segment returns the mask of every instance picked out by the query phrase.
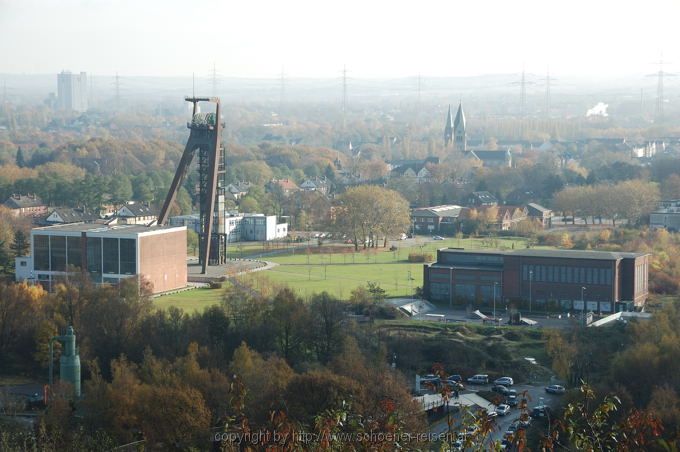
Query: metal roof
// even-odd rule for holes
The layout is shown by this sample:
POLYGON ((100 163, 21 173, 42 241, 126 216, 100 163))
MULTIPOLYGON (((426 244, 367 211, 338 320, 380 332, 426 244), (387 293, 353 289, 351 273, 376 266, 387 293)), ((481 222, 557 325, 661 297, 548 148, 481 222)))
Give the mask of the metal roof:
POLYGON ((505 250, 464 250, 443 248, 438 251, 450 253, 475 254, 491 254, 515 257, 557 258, 566 259, 580 259, 603 260, 617 260, 625 258, 634 258, 647 255, 649 253, 618 252, 583 250, 573 250, 555 249, 551 250, 537 249, 528 249, 504 251, 505 250))

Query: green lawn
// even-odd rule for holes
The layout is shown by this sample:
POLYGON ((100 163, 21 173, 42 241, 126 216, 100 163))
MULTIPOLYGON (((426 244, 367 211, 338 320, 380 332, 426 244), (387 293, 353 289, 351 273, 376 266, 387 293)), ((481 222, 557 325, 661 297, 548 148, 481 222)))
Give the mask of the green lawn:
POLYGON ((419 238, 414 241, 404 242, 395 252, 385 248, 380 248, 355 252, 351 246, 346 247, 346 252, 330 254, 319 251, 318 247, 308 253, 304 250, 297 250, 295 254, 280 256, 273 256, 266 259, 281 265, 263 273, 274 282, 287 284, 303 297, 309 296, 316 292, 326 291, 342 299, 348 298, 352 290, 359 286, 365 286, 368 281, 377 282, 386 291, 388 296, 412 296, 414 288, 422 286, 423 270, 423 263, 409 263, 407 259, 410 252, 422 252, 430 254, 432 259, 436 259, 436 249, 448 247, 462 247, 468 249, 498 248, 500 249, 525 248, 525 239, 511 238, 497 238, 493 243, 488 239, 450 239, 426 242, 419 238))
POLYGON ((220 303, 224 289, 217 289, 199 288, 197 289, 189 290, 174 294, 166 295, 154 299, 154 305, 159 309, 166 309, 171 306, 178 307, 189 313, 196 311, 202 311, 207 307, 220 303))
MULTIPOLYGON (((293 254, 279 255, 264 258, 280 265, 270 270, 255 273, 244 278, 252 278, 254 285, 267 284, 262 277, 274 283, 288 285, 301 296, 305 298, 319 292, 326 291, 342 299, 347 299, 354 288, 365 285, 369 281, 378 283, 386 292, 388 296, 411 296, 415 288, 422 286, 423 270, 423 263, 409 263, 407 259, 410 252, 422 252, 430 254, 435 260, 437 248, 458 247, 469 249, 525 249, 525 238, 500 238, 490 239, 476 238, 458 239, 452 238, 439 241, 432 241, 427 237, 408 241, 398 242, 398 250, 391 251, 387 248, 364 250, 355 253, 352 246, 332 244, 336 252, 340 246, 344 252, 334 253, 324 252, 324 247, 311 246, 308 254, 307 249, 294 250, 293 254)), ((161 309, 176 306, 190 312, 219 303, 223 290, 197 289, 173 295, 168 295, 155 299, 155 305, 161 309)), ((282 244, 276 244, 265 250, 262 244, 244 243, 246 244, 230 244, 229 253, 232 257, 236 254, 251 255, 279 248, 282 244)))

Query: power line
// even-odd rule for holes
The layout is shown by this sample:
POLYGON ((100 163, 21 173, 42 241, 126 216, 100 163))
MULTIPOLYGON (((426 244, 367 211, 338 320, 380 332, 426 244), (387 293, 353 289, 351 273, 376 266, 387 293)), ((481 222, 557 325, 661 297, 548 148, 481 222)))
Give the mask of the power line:
POLYGON ((649 76, 657 76, 657 93, 655 109, 655 122, 663 122, 664 118, 664 105, 665 101, 664 96, 664 78, 667 76, 676 76, 677 74, 666 72, 663 70, 664 65, 669 64, 669 62, 663 60, 663 54, 661 54, 659 61, 655 63, 651 63, 659 66, 659 71, 655 74, 650 74, 649 76))
POLYGON ((120 92, 120 86, 121 84, 119 74, 116 72, 114 84, 115 86, 115 105, 117 109, 120 108, 120 99, 121 101, 120 92))
POLYGON ((344 137, 346 125, 347 96, 347 70, 345 65, 343 65, 343 69, 342 74, 343 80, 342 82, 343 86, 342 109, 342 131, 344 137))
POLYGON ((218 74, 216 68, 216 63, 213 63, 213 68, 211 74, 212 92, 212 96, 215 97, 217 96, 218 80, 218 74))
POLYGON ((281 68, 280 79, 280 91, 279 114, 279 118, 281 118, 283 114, 284 105, 285 101, 285 85, 286 83, 284 67, 283 64, 281 68))

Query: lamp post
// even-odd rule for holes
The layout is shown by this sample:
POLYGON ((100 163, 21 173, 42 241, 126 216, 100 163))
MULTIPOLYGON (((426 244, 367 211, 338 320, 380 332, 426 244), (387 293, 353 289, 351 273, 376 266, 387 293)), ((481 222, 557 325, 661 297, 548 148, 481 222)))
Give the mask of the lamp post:
POLYGON ((586 287, 582 286, 581 288, 581 292, 582 310, 583 321, 584 327, 586 324, 586 307, 584 299, 584 292, 586 289, 586 287))
POLYGON ((531 269, 529 272, 529 306, 530 314, 532 311, 532 286, 533 272, 531 269))
POLYGON ((496 316, 496 288, 498 284, 498 282, 494 282, 493 289, 493 310, 494 324, 497 325, 496 316))

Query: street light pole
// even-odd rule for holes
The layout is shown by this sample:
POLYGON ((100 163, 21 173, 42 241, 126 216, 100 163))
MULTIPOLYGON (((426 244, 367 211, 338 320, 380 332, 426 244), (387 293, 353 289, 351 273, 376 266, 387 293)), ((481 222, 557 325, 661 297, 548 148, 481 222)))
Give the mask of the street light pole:
POLYGON ((494 324, 497 325, 496 316, 496 288, 498 284, 497 282, 494 282, 493 289, 493 308, 494 324))
POLYGON ((531 269, 529 272, 529 306, 530 314, 532 311, 532 286, 533 272, 531 269))
POLYGON ((584 299, 584 292, 586 289, 586 287, 582 286, 581 288, 581 292, 582 310, 583 321, 584 327, 586 324, 586 307, 584 299))

